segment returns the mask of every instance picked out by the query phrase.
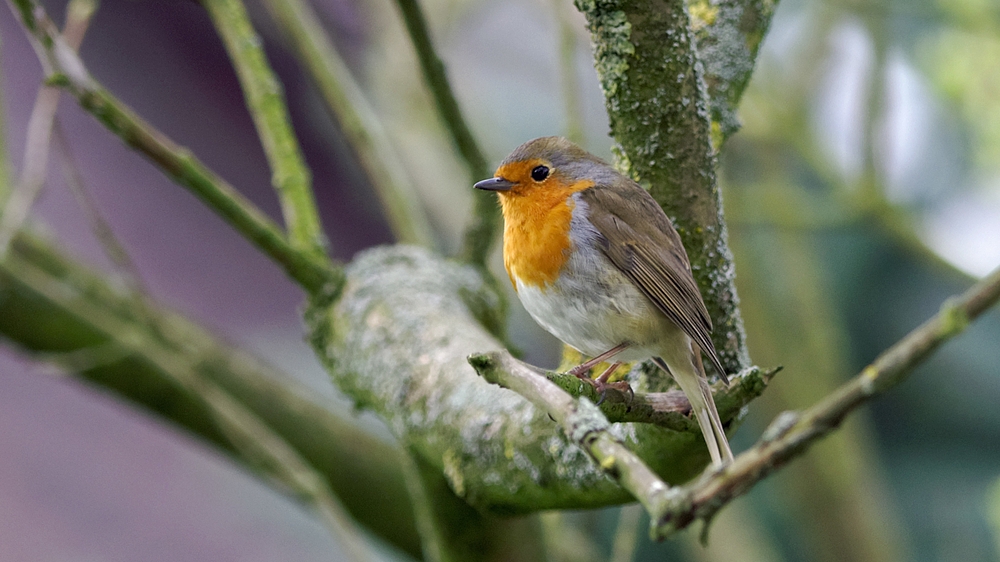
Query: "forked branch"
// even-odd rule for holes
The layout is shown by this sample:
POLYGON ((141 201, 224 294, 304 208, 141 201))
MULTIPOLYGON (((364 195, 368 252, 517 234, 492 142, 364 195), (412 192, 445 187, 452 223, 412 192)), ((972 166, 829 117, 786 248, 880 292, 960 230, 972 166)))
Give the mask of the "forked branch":
POLYGON ((239 232, 285 269, 288 275, 312 293, 335 294, 341 286, 343 278, 340 269, 330 264, 326 257, 302 250, 288 241, 281 228, 234 188, 183 147, 178 145, 135 113, 101 86, 91 75, 75 50, 68 44, 40 4, 33 0, 9 0, 27 33, 42 64, 46 79, 50 84, 62 87, 76 97, 81 107, 90 113, 127 145, 146 156, 174 181, 191 191, 239 232))
POLYGON ((735 458, 731 464, 721 469, 710 469, 688 485, 669 487, 633 453, 607 431, 610 423, 601 411, 584 398, 575 398, 538 372, 506 356, 495 354, 473 356, 470 361, 487 380, 518 392, 548 413, 569 437, 588 453, 601 468, 640 501, 651 517, 651 535, 656 538, 665 538, 699 519, 709 520, 726 504, 742 494, 837 427, 850 412, 904 380, 911 370, 940 345, 963 331, 971 322, 1000 299, 1000 268, 963 294, 946 300, 939 313, 884 352, 860 373, 817 404, 800 413, 786 412, 778 417, 755 445, 735 458))

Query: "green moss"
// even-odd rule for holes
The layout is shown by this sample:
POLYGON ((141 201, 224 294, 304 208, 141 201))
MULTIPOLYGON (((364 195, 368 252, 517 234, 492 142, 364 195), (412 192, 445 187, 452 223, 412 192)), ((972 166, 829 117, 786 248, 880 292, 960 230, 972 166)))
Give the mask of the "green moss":
POLYGON ((625 79, 629 66, 630 59, 635 56, 635 46, 632 40, 631 25, 624 11, 617 9, 617 2, 586 0, 576 0, 575 4, 578 9, 587 16, 588 26, 593 38, 595 63, 601 86, 607 99, 611 99, 617 92, 620 83, 625 79))

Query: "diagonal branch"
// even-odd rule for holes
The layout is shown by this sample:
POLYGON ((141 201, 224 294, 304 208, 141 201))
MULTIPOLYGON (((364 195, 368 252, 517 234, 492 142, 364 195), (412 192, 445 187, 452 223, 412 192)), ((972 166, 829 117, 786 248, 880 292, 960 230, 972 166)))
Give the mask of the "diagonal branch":
MULTIPOLYGON (((465 162, 473 181, 488 177, 491 172, 487 161, 464 119, 447 77, 444 65, 434 49, 426 20, 417 0, 396 0, 418 58, 426 82, 436 103, 438 111, 451 136, 452 140, 465 162)), ((499 211, 493 197, 485 197, 481 194, 475 198, 475 208, 473 221, 466 230, 462 255, 464 260, 479 266, 484 265, 489 249, 499 225, 499 211)))
POLYGON ((470 357, 470 361, 486 380, 517 392, 545 411, 560 425, 567 436, 587 452, 598 466, 638 499, 650 515, 652 536, 664 538, 686 527, 696 519, 708 520, 724 506, 836 428, 851 411, 904 380, 911 369, 923 360, 942 343, 962 332, 970 322, 1000 299, 1000 273, 999 269, 960 296, 947 300, 938 314, 887 350, 857 376, 817 404, 800 414, 788 412, 778 417, 755 446, 736 457, 730 465, 718 470, 710 469, 690 485, 670 487, 650 470, 644 462, 608 431, 610 423, 601 411, 586 398, 575 398, 544 376, 505 354, 489 354, 470 357))
MULTIPOLYGON (((471 354, 469 361, 479 374, 490 380, 510 377, 525 378, 532 376, 543 377, 574 398, 583 398, 597 404, 600 411, 611 422, 625 422, 651 424, 675 431, 698 432, 697 425, 686 415, 691 405, 680 389, 663 392, 642 392, 626 393, 612 387, 605 389, 603 396, 591 385, 572 375, 543 370, 518 360, 505 351, 471 354)), ((751 401, 761 395, 778 369, 764 372, 755 366, 732 378, 729 388, 720 382, 714 385, 713 392, 721 418, 725 420, 736 419, 740 410, 751 401)))
MULTIPOLYGON (((400 451, 336 415, 294 381, 244 351, 219 342, 208 330, 141 297, 122 292, 103 278, 22 231, 14 240, 6 262, 0 262, 0 333, 7 345, 13 345, 37 358, 62 365, 76 379, 110 393, 188 432, 235 462, 259 473, 283 493, 295 492, 298 478, 308 492, 315 483, 303 468, 303 462, 323 476, 319 486, 332 490, 357 520, 407 553, 419 554, 419 544, 399 465, 400 451), (269 442, 284 441, 272 448, 277 457, 293 461, 285 470, 264 462, 254 447, 234 440, 241 435, 221 426, 211 408, 221 405, 223 414, 238 423, 266 424, 250 433, 266 431, 269 442), (175 383, 190 380, 194 386, 175 383), (227 404, 237 403, 239 412, 227 404)), ((313 494, 297 494, 299 501, 312 501, 313 494)))
MULTIPOLYGON (((0 223, 0 256, 6 255, 12 240, 22 226, 45 182, 49 159, 50 142, 56 117, 60 95, 59 88, 43 84, 38 91, 29 121, 21 174, 16 186, 4 203, 0 223)), ((97 6, 96 0, 72 0, 67 6, 63 36, 68 47, 75 51, 79 49, 97 6)))
POLYGON ((280 228, 259 209, 183 147, 179 146, 136 114, 123 103, 108 92, 90 75, 84 63, 67 43, 40 5, 33 0, 9 0, 33 44, 48 81, 69 91, 77 98, 79 104, 128 145, 146 156, 174 181, 190 190, 246 238, 279 264, 289 276, 310 292, 335 295, 342 285, 343 277, 339 268, 331 266, 326 258, 305 253, 290 244, 280 228))
POLYGON ((398 242, 434 247, 434 235, 428 216, 382 123, 329 36, 319 23, 320 19, 306 0, 266 0, 266 6, 296 51, 300 60, 314 81, 327 106, 352 148, 374 189, 390 227, 398 242))
POLYGON ((662 512, 671 488, 619 439, 609 433, 610 423, 600 410, 587 398, 573 397, 553 382, 518 363, 508 356, 503 357, 506 361, 495 362, 490 369, 480 360, 483 356, 470 356, 470 362, 487 381, 516 392, 546 413, 560 426, 567 437, 588 453, 601 470, 616 480, 644 506, 648 513, 654 514, 662 512))
POLYGON ((943 303, 940 312, 887 350, 855 377, 818 403, 801 413, 787 412, 777 418, 756 445, 738 456, 724 471, 705 474, 694 482, 681 488, 668 508, 653 519, 654 534, 662 538, 684 527, 696 519, 709 520, 725 504, 746 492, 771 473, 796 456, 803 454, 810 446, 837 427, 850 412, 903 381, 912 369, 943 343, 962 332, 971 322, 1000 299, 1000 268, 959 296, 950 298, 943 303))
POLYGON ((109 223, 104 219, 95 202, 88 192, 82 175, 74 159, 70 145, 58 121, 53 131, 53 138, 61 160, 65 184, 75 199, 94 235, 100 244, 105 254, 123 277, 129 290, 137 294, 144 294, 148 293, 138 269, 125 247, 118 239, 109 223))
POLYGON ((77 318, 85 318, 99 331, 109 338, 123 355, 112 353, 113 361, 124 357, 141 356, 166 376, 169 382, 196 397, 203 404, 216 426, 232 447, 252 466, 289 489, 312 506, 322 520, 347 549, 353 560, 368 560, 367 547, 359 541, 355 524, 331 490, 325 479, 279 434, 272 429, 262 418, 208 377, 203 376, 198 372, 199 356, 178 353, 146 332, 136 330, 134 324, 97 307, 92 301, 75 297, 76 293, 69 293, 65 283, 49 275, 41 268, 17 255, 10 255, 0 266, 0 275, 13 282, 28 286, 50 302, 59 302, 67 313, 77 318))
POLYGON ((245 98, 247 106, 255 124, 272 172, 272 183, 277 193, 291 244, 319 261, 326 259, 326 242, 311 185, 311 174, 305 162, 292 128, 281 83, 271 68, 265 55, 262 42, 251 23, 245 7, 240 0, 204 0, 201 4, 209 14, 236 70, 245 98))

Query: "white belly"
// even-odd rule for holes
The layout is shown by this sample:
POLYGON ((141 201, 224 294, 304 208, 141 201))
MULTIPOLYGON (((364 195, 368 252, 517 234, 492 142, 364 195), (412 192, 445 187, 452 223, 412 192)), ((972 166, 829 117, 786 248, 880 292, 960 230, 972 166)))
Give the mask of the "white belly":
MULTIPOLYGON (((681 331, 606 258, 596 246, 597 233, 591 227, 587 229, 576 228, 576 236, 571 236, 573 247, 572 257, 564 266, 562 273, 555 283, 540 287, 516 282, 518 295, 524 307, 541 326, 561 340, 588 356, 595 356, 623 343, 630 343, 630 348, 615 358, 620 360, 631 361, 662 354, 665 342, 685 337, 681 331)), ((578 201, 573 214, 575 227, 586 211, 585 203, 578 201)))

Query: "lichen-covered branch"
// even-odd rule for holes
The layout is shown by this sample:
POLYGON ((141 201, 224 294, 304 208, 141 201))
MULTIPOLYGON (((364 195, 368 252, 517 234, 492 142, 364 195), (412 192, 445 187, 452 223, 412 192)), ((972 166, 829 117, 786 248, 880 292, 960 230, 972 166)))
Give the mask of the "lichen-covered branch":
POLYGON ((324 29, 319 24, 320 19, 305 0, 266 0, 265 4, 291 44, 311 77, 365 172, 379 200, 388 223, 398 242, 434 248, 434 238, 429 219, 406 171, 381 122, 324 29))
POLYGON ((771 21, 777 0, 692 0, 688 6, 699 58, 704 66, 704 79, 707 86, 712 119, 712 134, 713 144, 717 150, 729 136, 738 130, 740 125, 736 111, 743 92, 752 74, 758 50, 771 21))
POLYGON ((267 61, 262 41, 250 22, 246 9, 241 0, 202 0, 201 4, 209 14, 232 62, 243 91, 247 107, 252 117, 272 172, 272 181, 282 210, 289 239, 293 246, 320 262, 326 259, 326 241, 311 185, 311 174, 305 162, 292 128, 281 84, 267 61))
MULTIPOLYGON (((426 20, 417 0, 396 0, 419 61, 423 75, 443 121, 473 180, 483 179, 491 175, 487 160, 466 123, 448 80, 444 65, 433 46, 426 20)), ((484 266, 488 252, 499 226, 499 209, 493 197, 480 194, 475 199, 473 220, 465 232, 462 259, 479 266, 484 266)))
POLYGON ((669 507, 653 521, 654 535, 663 537, 685 527, 696 519, 710 519, 719 509, 796 456, 802 454, 814 443, 837 427, 850 412, 903 381, 912 369, 943 343, 962 332, 971 322, 1000 299, 1000 268, 962 294, 945 301, 939 313, 884 352, 856 376, 815 405, 800 413, 788 412, 776 419, 755 446, 741 454, 724 471, 707 473, 697 480, 681 488, 669 507))
POLYGON ((119 292, 111 284, 34 238, 21 233, 13 241, 7 261, 0 263, 0 336, 42 360, 53 361, 87 382, 107 390, 179 426, 229 455, 231 459, 274 479, 280 489, 294 491, 294 481, 284 482, 284 478, 305 476, 306 489, 317 485, 331 489, 357 520, 405 551, 419 555, 420 548, 399 462, 399 451, 334 415, 327 408, 307 398, 308 394, 287 377, 242 351, 218 342, 210 333, 187 320, 135 296, 119 292), (269 448, 291 458, 300 471, 303 462, 322 477, 322 482, 309 481, 308 472, 272 471, 249 445, 237 447, 232 433, 224 432, 206 401, 205 391, 230 415, 233 401, 240 407, 235 415, 266 426, 269 440, 278 439, 288 445, 269 448), (197 389, 176 384, 178 377, 193 382, 197 389))
POLYGON ((77 98, 79 104, 126 144, 146 156, 174 181, 190 190, 246 238, 274 260, 297 282, 312 293, 336 294, 342 282, 342 273, 326 259, 303 251, 289 243, 282 231, 276 224, 234 188, 209 169, 186 149, 178 145, 137 115, 123 103, 108 92, 93 78, 75 51, 68 45, 42 7, 33 0, 9 0, 15 13, 19 16, 37 53, 48 81, 67 90, 77 98))
POLYGON ((436 466, 414 453, 405 458, 403 465, 423 543, 424 559, 428 562, 542 562, 546 560, 536 516, 508 517, 485 513, 475 509, 454 493, 446 477, 436 466))
MULTIPOLYGON (((342 298, 334 306, 312 306, 307 315, 313 345, 342 390, 362 407, 374 410, 409 449, 446 475, 455 493, 477 508, 497 513, 518 513, 545 509, 595 507, 624 501, 630 496, 600 471, 583 451, 560 432, 547 414, 520 396, 485 382, 466 361, 470 354, 501 350, 502 344, 482 326, 496 324, 498 297, 477 268, 446 261, 418 248, 398 246, 373 249, 357 256, 347 270, 348 279, 342 298)), ((702 470, 708 456, 698 430, 674 431, 653 425, 622 423, 609 428, 613 436, 633 449, 665 482, 682 482, 702 470)), ((740 408, 738 402, 726 402, 724 419, 734 419, 740 408)))
POLYGON ((571 439, 590 454, 596 464, 619 481, 646 509, 651 519, 651 534, 657 538, 667 537, 698 519, 709 520, 724 506, 836 428, 851 411, 902 381, 910 370, 944 342, 962 332, 970 322, 1000 299, 1000 268, 960 296, 947 300, 937 315, 887 350, 853 379, 815 405, 801 413, 787 412, 776 419, 755 446, 737 456, 731 464, 719 469, 710 469, 694 482, 685 486, 669 487, 618 439, 609 433, 613 426, 589 399, 573 397, 542 374, 503 354, 479 355, 470 359, 486 380, 514 390, 547 412, 571 439))
POLYGON ((614 479, 643 505, 650 514, 660 513, 664 493, 669 488, 643 461, 610 432, 611 424, 590 399, 572 396, 557 385, 540 374, 511 361, 481 361, 484 356, 474 356, 469 360, 486 381, 517 392, 546 413, 559 425, 565 435, 580 448, 586 451, 601 470, 614 479))
MULTIPOLYGON (((714 324, 713 339, 725 367, 734 373, 750 365, 734 281, 733 267, 715 172, 716 154, 712 141, 711 104, 705 81, 705 70, 699 58, 688 9, 681 0, 576 0, 576 6, 585 14, 594 44, 595 64, 605 96, 612 132, 623 169, 646 187, 672 218, 688 252, 692 266, 714 324)), ((720 9, 712 23, 720 26, 710 33, 719 49, 708 54, 720 57, 720 64, 729 64, 730 49, 720 47, 731 44, 730 8, 720 9)), ((743 69, 730 75, 732 91, 741 90, 747 75, 743 69)), ((755 46, 747 52, 755 53, 755 46)))
MULTIPOLYGON (((625 422, 649 424, 677 431, 697 431, 697 424, 686 415, 690 409, 690 404, 681 390, 673 390, 662 392, 625 392, 609 386, 601 396, 594 386, 573 375, 543 370, 515 359, 506 351, 472 354, 468 360, 481 376, 505 386, 502 381, 511 376, 522 378, 532 375, 543 377, 574 398, 584 398, 596 404, 603 415, 611 422, 625 422)), ((713 392, 722 420, 735 419, 742 408, 761 394, 777 370, 764 373, 758 367, 752 367, 732 378, 729 388, 720 382, 713 386, 713 392)))

